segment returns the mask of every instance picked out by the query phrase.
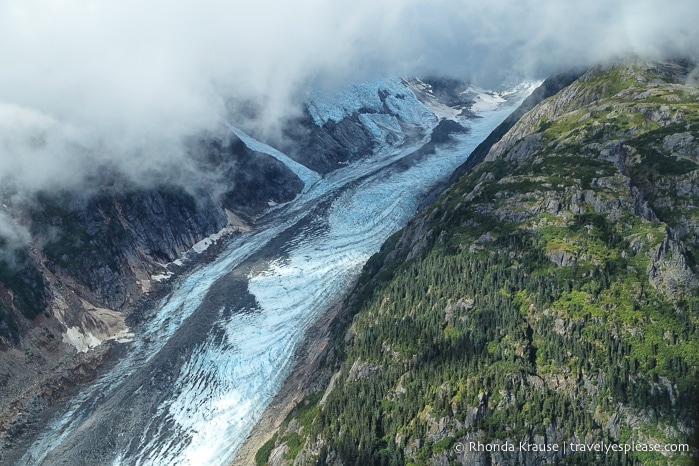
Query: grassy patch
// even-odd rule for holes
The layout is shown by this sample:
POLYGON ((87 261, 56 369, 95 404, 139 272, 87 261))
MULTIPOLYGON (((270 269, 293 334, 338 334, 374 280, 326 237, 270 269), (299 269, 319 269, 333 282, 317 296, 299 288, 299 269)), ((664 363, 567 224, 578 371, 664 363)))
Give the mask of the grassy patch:
POLYGON ((256 452, 255 457, 255 466, 264 466, 268 464, 269 458, 271 452, 274 448, 277 437, 277 434, 274 434, 273 437, 263 444, 263 446, 256 452))

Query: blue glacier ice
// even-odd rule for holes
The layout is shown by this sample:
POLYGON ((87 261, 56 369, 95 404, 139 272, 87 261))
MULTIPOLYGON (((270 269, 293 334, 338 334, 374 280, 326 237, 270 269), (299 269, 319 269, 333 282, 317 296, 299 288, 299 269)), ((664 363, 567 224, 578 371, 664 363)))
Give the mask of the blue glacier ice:
POLYGON ((336 123, 362 110, 366 113, 393 113, 405 122, 412 124, 419 124, 428 116, 434 118, 430 111, 423 105, 419 101, 413 92, 400 78, 386 78, 362 83, 348 85, 338 90, 330 91, 313 91, 306 100, 306 106, 315 124, 321 126, 332 120, 336 123), (381 94, 385 95, 386 106, 381 99, 381 94))
POLYGON ((271 147, 252 138, 233 126, 228 126, 250 149, 271 155, 286 164, 305 182, 305 190, 293 201, 271 213, 262 226, 231 241, 215 260, 179 280, 175 289, 156 306, 151 317, 137 333, 126 357, 80 393, 68 410, 52 422, 23 459, 25 464, 50 464, 51 453, 89 427, 97 402, 107 399, 166 346, 188 319, 195 318, 212 285, 288 229, 306 222, 285 240, 284 254, 253 269, 247 277, 249 293, 254 296, 255 306, 230 313, 221 309, 210 336, 192 348, 171 384, 171 395, 144 415, 149 435, 140 432, 115 442, 114 464, 159 465, 228 465, 292 368, 293 355, 309 326, 345 296, 367 260, 390 235, 406 224, 430 189, 466 160, 469 153, 532 91, 531 87, 478 113, 482 117, 468 121, 470 132, 458 136, 455 144, 440 148, 406 168, 396 169, 391 164, 413 153, 430 139, 427 130, 421 139, 408 141, 402 131, 405 122, 426 130, 435 127, 439 120, 400 79, 388 79, 350 86, 331 94, 314 93, 306 103, 316 125, 339 120, 364 108, 376 111, 363 113, 360 120, 377 141, 377 152, 322 177, 271 147), (309 220, 308 215, 321 203, 327 206, 309 220), (383 102, 378 93, 385 90, 383 102))

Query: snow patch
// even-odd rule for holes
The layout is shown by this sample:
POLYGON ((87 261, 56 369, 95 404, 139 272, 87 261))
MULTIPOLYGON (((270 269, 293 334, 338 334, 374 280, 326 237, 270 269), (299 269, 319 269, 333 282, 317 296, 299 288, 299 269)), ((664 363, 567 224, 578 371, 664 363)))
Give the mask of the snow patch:
POLYGON ((471 94, 475 101, 471 106, 471 111, 479 113, 483 112, 494 111, 507 101, 499 93, 485 90, 475 87, 470 87, 462 93, 467 94, 471 94))
POLYGON ((122 343, 129 342, 133 336, 128 326, 126 325, 124 316, 119 312, 109 309, 95 307, 85 300, 81 300, 86 312, 82 315, 80 325, 67 327, 65 332, 62 338, 63 342, 71 345, 79 352, 86 352, 100 345, 106 341, 116 341, 122 343))
POLYGON ((79 327, 69 327, 63 337, 63 341, 75 347, 78 352, 84 353, 93 348, 100 345, 103 342, 97 338, 90 332, 83 333, 79 327))
POLYGON ((151 280, 159 282, 162 281, 169 279, 173 274, 174 276, 173 272, 169 272, 169 271, 161 274, 156 274, 151 276, 151 280))
POLYGON ((470 110, 476 113, 491 112, 500 108, 509 101, 514 100, 524 100, 521 98, 531 94, 536 88, 540 86, 543 81, 528 81, 502 91, 490 91, 475 86, 471 86, 461 94, 469 94, 475 101, 470 110))

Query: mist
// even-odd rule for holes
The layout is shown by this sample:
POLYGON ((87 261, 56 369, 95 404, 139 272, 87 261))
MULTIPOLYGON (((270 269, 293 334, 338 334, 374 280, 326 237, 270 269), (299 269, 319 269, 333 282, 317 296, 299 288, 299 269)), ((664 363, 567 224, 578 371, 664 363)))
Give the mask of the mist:
POLYGON ((140 181, 187 166, 186 140, 203 132, 219 138, 226 134, 222 121, 240 117, 230 112, 244 102, 253 102, 257 110, 255 121, 258 133, 276 134, 285 120, 301 114, 303 98, 312 87, 330 88, 379 75, 440 75, 463 78, 490 88, 528 78, 540 78, 574 66, 583 66, 629 54, 655 59, 667 56, 695 57, 699 36, 695 21, 699 16, 699 4, 694 0, 659 1, 649 0, 563 2, 552 0, 488 1, 402 0, 335 2, 318 0, 238 2, 211 0, 192 1, 68 0, 46 2, 35 0, 1 0, 0 5, 0 179, 6 187, 11 181, 21 192, 72 186, 88 180, 89 170, 107 164, 140 181))

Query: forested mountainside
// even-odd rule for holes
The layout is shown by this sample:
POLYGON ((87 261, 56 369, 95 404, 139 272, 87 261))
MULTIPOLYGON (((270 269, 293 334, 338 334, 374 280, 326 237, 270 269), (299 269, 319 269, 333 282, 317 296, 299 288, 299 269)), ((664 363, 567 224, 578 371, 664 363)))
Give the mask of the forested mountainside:
POLYGON ((696 427, 699 344, 699 143, 699 91, 692 64, 680 61, 653 63, 637 60, 596 67, 524 115, 489 151, 485 157, 384 245, 368 264, 346 307, 349 318, 337 324, 337 336, 320 373, 321 388, 310 392, 256 456, 258 464, 400 465, 405 464, 562 464, 665 465, 692 464, 694 459, 688 453, 648 451, 648 445, 691 444, 696 427), (570 444, 634 445, 634 451, 581 451, 570 444), (490 446, 486 451, 473 451, 470 441, 490 446), (540 446, 525 452, 519 442, 540 446), (491 448, 508 443, 516 448, 491 448))

